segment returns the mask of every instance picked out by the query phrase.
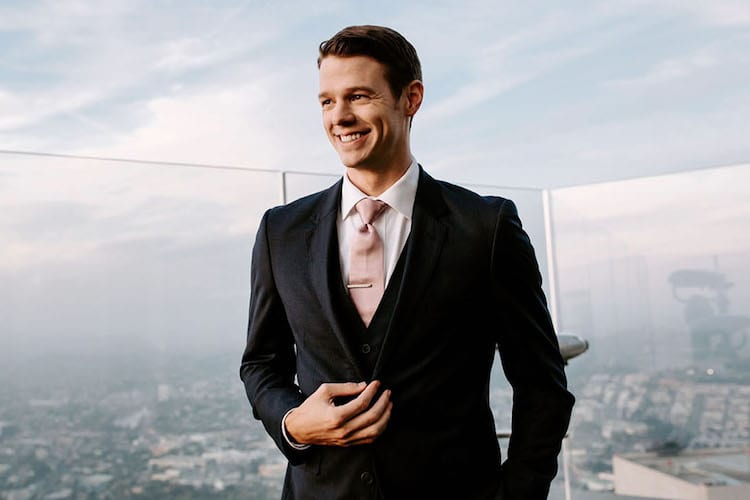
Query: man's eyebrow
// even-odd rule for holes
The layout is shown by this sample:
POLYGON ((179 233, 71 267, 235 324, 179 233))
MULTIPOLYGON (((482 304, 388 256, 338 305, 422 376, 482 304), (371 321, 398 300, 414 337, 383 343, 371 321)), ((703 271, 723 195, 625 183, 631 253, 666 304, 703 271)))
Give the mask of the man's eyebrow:
POLYGON ((369 87, 363 86, 356 86, 358 87, 353 87, 346 90, 348 94, 349 93, 353 93, 358 91, 362 91, 366 93, 375 94, 376 92, 375 90, 369 87))
MULTIPOLYGON (((353 86, 355 87, 350 87, 343 90, 344 94, 350 94, 358 92, 363 92, 371 94, 377 94, 375 89, 365 86, 353 86)), ((328 97, 329 95, 326 91, 318 93, 318 98, 328 97)))

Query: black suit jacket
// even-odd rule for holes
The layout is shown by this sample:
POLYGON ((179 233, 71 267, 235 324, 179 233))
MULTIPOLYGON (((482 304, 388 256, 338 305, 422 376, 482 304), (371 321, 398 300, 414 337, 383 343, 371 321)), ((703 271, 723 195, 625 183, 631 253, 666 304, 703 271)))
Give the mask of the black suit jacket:
POLYGON ((529 500, 546 498, 574 399, 567 390, 563 364, 547 308, 535 255, 512 202, 498 197, 481 197, 462 188, 433 179, 420 168, 411 232, 403 255, 405 267, 381 349, 372 373, 366 373, 357 355, 358 344, 345 327, 332 298, 335 287, 341 287, 336 226, 340 203, 341 181, 326 190, 267 212, 261 221, 253 252, 249 330, 240 371, 253 412, 290 462, 284 484, 284 498, 335 499, 499 498, 529 500), (392 391, 393 414, 385 432, 373 444, 343 448, 314 446, 302 451, 291 448, 281 434, 281 418, 325 382, 356 382, 378 379, 392 391), (488 399, 489 377, 496 346, 513 392, 512 434, 507 460, 502 464, 488 399))

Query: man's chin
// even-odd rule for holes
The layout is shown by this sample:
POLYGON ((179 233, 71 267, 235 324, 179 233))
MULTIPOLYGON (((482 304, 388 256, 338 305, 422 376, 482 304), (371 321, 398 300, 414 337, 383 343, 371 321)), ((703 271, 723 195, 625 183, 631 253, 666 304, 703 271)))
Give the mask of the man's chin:
POLYGON ((361 158, 354 158, 349 155, 339 155, 340 160, 343 165, 348 169, 350 168, 355 169, 359 169, 363 168, 364 164, 361 158))

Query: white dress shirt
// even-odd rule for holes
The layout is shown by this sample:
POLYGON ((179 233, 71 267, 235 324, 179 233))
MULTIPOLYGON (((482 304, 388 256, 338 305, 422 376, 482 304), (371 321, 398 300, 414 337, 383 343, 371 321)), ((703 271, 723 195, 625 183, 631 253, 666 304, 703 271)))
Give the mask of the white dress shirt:
MULTIPOLYGON (((413 209, 419 178, 419 169, 416 161, 412 156, 411 163, 402 177, 380 195, 375 197, 365 195, 351 182, 345 173, 343 179, 340 212, 337 221, 337 232, 339 243, 339 254, 342 278, 345 286, 348 282, 350 266, 350 240, 363 224, 355 208, 356 203, 365 198, 384 201, 388 206, 373 224, 384 245, 385 287, 387 286, 403 250, 411 230, 413 209)), ((285 422, 291 410, 282 417, 282 434, 291 447, 303 450, 309 446, 296 443, 291 440, 286 431, 285 422)))

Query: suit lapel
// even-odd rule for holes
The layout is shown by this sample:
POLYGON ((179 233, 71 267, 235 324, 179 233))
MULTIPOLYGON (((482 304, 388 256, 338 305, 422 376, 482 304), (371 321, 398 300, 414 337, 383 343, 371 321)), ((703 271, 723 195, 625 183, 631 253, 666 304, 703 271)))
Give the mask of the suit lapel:
POLYGON ((360 380, 364 380, 363 371, 355 354, 352 335, 347 336, 343 327, 342 318, 342 311, 334 311, 333 298, 336 291, 333 287, 343 287, 340 269, 337 230, 336 224, 340 205, 342 180, 340 180, 323 194, 320 204, 311 221, 310 231, 307 236, 308 251, 312 282, 311 284, 318 298, 324 315, 330 324, 334 335, 340 344, 347 358, 354 367, 360 380))
POLYGON ((391 331, 403 331, 398 325, 409 311, 413 311, 418 300, 422 297, 436 266, 448 228, 442 218, 447 211, 438 183, 420 167, 420 177, 414 205, 412 226, 405 250, 405 267, 394 310, 388 324, 380 354, 374 369, 374 377, 378 378, 389 357, 389 351, 395 347, 397 339, 392 339, 391 331))

